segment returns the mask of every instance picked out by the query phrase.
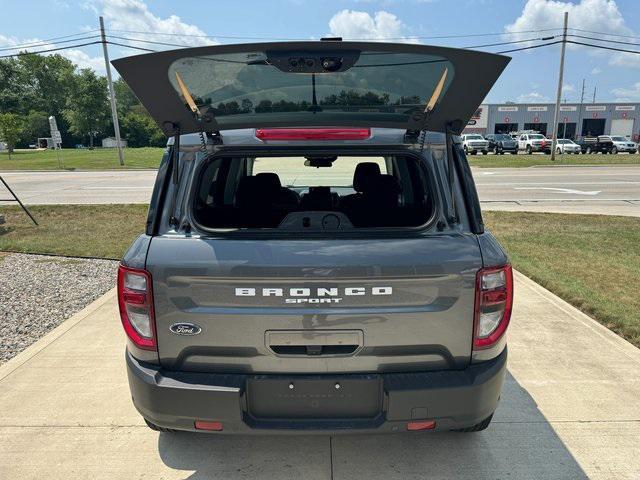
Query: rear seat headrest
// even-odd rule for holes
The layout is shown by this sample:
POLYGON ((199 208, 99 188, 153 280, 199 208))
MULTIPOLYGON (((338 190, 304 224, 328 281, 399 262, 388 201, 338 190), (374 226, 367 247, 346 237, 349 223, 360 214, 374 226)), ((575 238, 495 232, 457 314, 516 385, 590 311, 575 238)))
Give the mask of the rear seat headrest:
POLYGON ((374 162, 362 162, 357 165, 354 172, 353 183, 353 187, 356 192, 363 192, 369 190, 373 180, 381 174, 379 165, 374 162))
POLYGON ((243 177, 239 182, 236 192, 236 206, 241 207, 268 207, 277 200, 280 194, 280 182, 278 176, 272 173, 261 173, 254 176, 243 177))

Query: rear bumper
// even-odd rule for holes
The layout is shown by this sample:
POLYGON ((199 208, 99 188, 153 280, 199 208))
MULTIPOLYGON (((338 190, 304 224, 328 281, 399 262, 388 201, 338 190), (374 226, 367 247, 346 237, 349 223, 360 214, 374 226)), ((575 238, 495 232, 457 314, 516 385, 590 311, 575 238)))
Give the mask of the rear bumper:
MULTIPOLYGON (((325 434, 348 433, 395 433, 405 431, 407 422, 419 420, 436 420, 436 431, 470 427, 480 422, 493 413, 497 406, 506 370, 507 348, 496 358, 486 362, 470 365, 466 370, 353 375, 304 375, 306 379, 312 378, 337 381, 363 377, 381 379, 384 393, 381 412, 375 418, 330 420, 296 419, 263 420, 254 418, 248 413, 245 386, 252 375, 194 373, 188 372, 166 372, 156 366, 141 363, 126 352, 126 360, 130 387, 134 404, 142 416, 158 426, 180 430, 195 431, 194 424, 195 419, 222 422, 224 429, 220 433, 243 434, 316 433, 325 434)), ((291 375, 286 377, 292 381, 304 376, 291 375)))

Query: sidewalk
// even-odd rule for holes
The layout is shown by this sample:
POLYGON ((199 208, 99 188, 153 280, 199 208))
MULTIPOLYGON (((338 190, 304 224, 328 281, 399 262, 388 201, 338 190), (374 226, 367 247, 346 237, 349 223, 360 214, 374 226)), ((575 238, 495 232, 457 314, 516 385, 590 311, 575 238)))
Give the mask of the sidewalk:
POLYGON ((516 301, 509 337, 509 373, 499 408, 490 429, 478 434, 442 434, 379 436, 311 437, 222 437, 192 434, 159 434, 147 428, 131 404, 124 366, 124 337, 118 318, 113 290, 0 368, 0 479, 204 479, 208 478, 403 479, 411 478, 514 479, 640 479, 640 351, 520 274, 516 277, 516 301))

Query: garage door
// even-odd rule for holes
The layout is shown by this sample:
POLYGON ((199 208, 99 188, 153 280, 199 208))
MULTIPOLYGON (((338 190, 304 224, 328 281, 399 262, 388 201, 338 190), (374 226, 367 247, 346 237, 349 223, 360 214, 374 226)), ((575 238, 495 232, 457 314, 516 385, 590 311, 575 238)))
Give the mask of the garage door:
POLYGON ((631 138, 633 130, 634 119, 613 119, 611 127, 611 135, 616 135, 623 136, 631 138))

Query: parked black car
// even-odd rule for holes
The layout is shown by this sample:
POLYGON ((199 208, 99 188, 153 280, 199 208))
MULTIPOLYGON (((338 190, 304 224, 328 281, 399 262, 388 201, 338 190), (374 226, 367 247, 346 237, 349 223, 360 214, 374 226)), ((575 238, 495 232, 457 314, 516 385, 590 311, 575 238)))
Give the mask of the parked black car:
POLYGON ((576 142, 581 148, 581 153, 585 154, 596 153, 601 153, 606 154, 611 153, 613 147, 613 143, 610 137, 606 136, 586 136, 577 140, 576 142))
POLYGON ((485 136, 485 139, 489 141, 489 150, 495 154, 503 154, 506 152, 513 154, 517 154, 518 150, 518 146, 517 141, 513 139, 510 135, 506 134, 490 134, 485 136))

